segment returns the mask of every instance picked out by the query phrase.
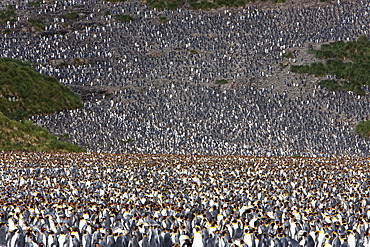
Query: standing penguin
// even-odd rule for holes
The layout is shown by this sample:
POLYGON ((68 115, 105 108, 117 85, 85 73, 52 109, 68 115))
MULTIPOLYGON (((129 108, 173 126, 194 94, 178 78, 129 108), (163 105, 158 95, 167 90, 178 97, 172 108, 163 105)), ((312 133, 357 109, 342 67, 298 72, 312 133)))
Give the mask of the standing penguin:
POLYGON ((307 247, 315 247, 315 242, 311 235, 309 234, 307 233, 309 232, 304 232, 302 236, 304 237, 304 246, 307 247))
MULTIPOLYGON (((17 229, 10 231, 8 230, 8 233, 6 235, 6 246, 11 246, 10 243, 10 242, 13 237, 18 231, 18 229, 17 229)), ((9 227, 7 228, 9 229, 9 227)))
POLYGON ((157 229, 153 229, 155 228, 149 230, 149 242, 150 246, 156 247, 160 245, 160 241, 157 231, 157 229))
POLYGON ((78 238, 74 235, 71 235, 72 239, 72 247, 80 247, 80 242, 78 238))
POLYGON ((216 246, 216 240, 215 236, 214 236, 211 234, 209 234, 207 238, 205 240, 205 247, 212 247, 216 246))
POLYGON ((282 245, 282 247, 287 247, 288 246, 288 242, 287 237, 284 236, 286 235, 281 235, 280 241, 282 245))
POLYGON ((339 247, 341 246, 341 242, 339 237, 336 232, 333 232, 333 235, 331 243, 333 247, 339 247))
POLYGON ((190 239, 188 235, 182 234, 184 235, 182 235, 179 237, 180 245, 182 247, 188 243, 190 243, 190 239))
POLYGON ((59 247, 64 247, 67 243, 68 242, 67 235, 63 233, 61 233, 58 238, 58 241, 59 247))
POLYGON ((128 247, 139 247, 138 240, 139 239, 135 236, 137 235, 133 235, 128 244, 128 247))
POLYGON ((351 245, 348 244, 348 240, 346 239, 345 238, 341 244, 341 247, 348 247, 351 245))
POLYGON ((90 233, 86 232, 82 235, 82 247, 91 247, 92 245, 92 235, 90 233))
POLYGON ((234 239, 239 239, 243 237, 243 231, 240 227, 238 222, 234 219, 232 223, 232 228, 233 232, 232 237, 234 239))
POLYGON ((16 237, 15 241, 15 245, 13 246, 20 247, 25 247, 25 234, 22 232, 20 232, 16 237))
POLYGON ((273 241, 273 246, 276 247, 282 247, 282 244, 279 238, 276 237, 270 240, 273 241))
POLYGON ((316 231, 315 234, 315 247, 322 247, 323 244, 325 239, 325 235, 324 231, 320 230, 318 231, 316 231))
POLYGON ((196 247, 204 247, 203 238, 201 233, 197 227, 194 233, 193 245, 191 246, 196 247))
POLYGON ((289 237, 286 237, 288 241, 288 246, 291 247, 302 247, 300 245, 296 240, 289 237))
POLYGON ((163 241, 162 246, 165 247, 172 247, 173 244, 170 233, 168 232, 166 232, 163 238, 163 241))
POLYGON ((349 230, 348 231, 348 235, 347 237, 349 246, 352 247, 356 247, 357 243, 357 241, 355 235, 354 233, 353 235, 353 231, 349 230))
POLYGON ((107 238, 107 247, 113 247, 115 243, 115 240, 113 235, 109 235, 107 238))
POLYGON ((149 239, 147 235, 145 234, 143 234, 143 238, 139 241, 139 246, 142 247, 149 247, 149 239))
POLYGON ((113 247, 123 247, 128 245, 124 245, 124 236, 118 236, 116 239, 114 244, 113 247))

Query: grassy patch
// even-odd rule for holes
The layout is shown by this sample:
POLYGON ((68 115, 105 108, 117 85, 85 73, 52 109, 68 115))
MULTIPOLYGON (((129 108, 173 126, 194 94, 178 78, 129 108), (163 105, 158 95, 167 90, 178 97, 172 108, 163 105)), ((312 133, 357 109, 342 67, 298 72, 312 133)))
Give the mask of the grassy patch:
POLYGON ((125 144, 130 143, 134 141, 132 139, 128 139, 126 140, 121 140, 122 143, 127 143, 125 144))
POLYGON ((115 15, 116 20, 123 22, 129 22, 134 21, 134 18, 132 16, 128 15, 118 14, 119 15, 115 15))
POLYGON ((49 152, 56 151, 81 152, 86 150, 75 145, 61 141, 69 139, 69 135, 64 135, 59 138, 51 134, 45 129, 35 125, 26 119, 31 115, 48 114, 68 109, 82 108, 82 101, 80 97, 68 88, 61 84, 53 77, 46 76, 36 72, 29 63, 10 58, 0 58, 0 150, 11 151, 45 151, 49 152))
POLYGON ((45 24, 39 19, 30 19, 29 18, 28 23, 38 31, 41 31, 45 29, 45 24))
POLYGON ((283 57, 286 58, 293 58, 293 56, 292 52, 287 52, 289 53, 284 54, 283 57))
POLYGON ((325 88, 331 91, 335 91, 341 88, 341 86, 337 81, 333 80, 323 80, 319 82, 318 85, 320 85, 320 86, 325 88))
POLYGON ((104 95, 105 100, 106 99, 110 99, 113 95, 113 93, 107 93, 105 94, 104 95))
POLYGON ((56 136, 51 134, 45 129, 39 126, 34 125, 32 122, 26 120, 24 121, 18 121, 12 120, 5 116, 0 112, 0 150, 9 151, 40 151, 53 152, 57 151, 70 152, 85 152, 86 150, 73 144, 60 141, 56 136))
POLYGON ((41 6, 43 1, 42 0, 38 0, 36 1, 28 2, 28 6, 31 7, 40 7, 41 6))
POLYGON ((168 21, 166 16, 160 16, 159 19, 160 23, 164 24, 165 23, 168 21))
POLYGON ((370 137, 370 120, 366 120, 368 121, 360 121, 355 127, 355 133, 358 134, 363 137, 368 138, 370 137))
POLYGON ((0 58, 0 111, 7 117, 16 120, 22 120, 27 118, 31 115, 50 114, 68 109, 82 108, 83 104, 81 98, 74 92, 57 81, 55 77, 46 76, 36 72, 29 63, 10 58, 0 58))
POLYGON ((218 84, 223 85, 228 83, 228 81, 224 79, 220 79, 222 80, 216 80, 215 83, 218 84))
POLYGON ((342 41, 322 45, 319 50, 309 50, 309 53, 313 54, 318 58, 327 60, 325 63, 320 62, 307 65, 295 66, 291 66, 290 71, 297 73, 306 73, 318 76, 330 75, 335 76, 337 80, 320 81, 318 84, 330 90, 339 90, 337 89, 352 91, 356 94, 364 96, 365 92, 361 87, 365 85, 370 86, 370 42, 365 36, 361 36, 357 41, 351 41, 346 43, 342 41), (352 60, 348 62, 345 62, 346 59, 352 60))
POLYGON ((79 18, 79 14, 75 11, 71 11, 73 12, 66 13, 65 16, 67 19, 75 20, 79 18))
POLYGON ((6 25, 8 21, 9 22, 15 22, 15 14, 14 7, 12 5, 8 5, 5 11, 1 11, 0 9, 0 25, 6 25))

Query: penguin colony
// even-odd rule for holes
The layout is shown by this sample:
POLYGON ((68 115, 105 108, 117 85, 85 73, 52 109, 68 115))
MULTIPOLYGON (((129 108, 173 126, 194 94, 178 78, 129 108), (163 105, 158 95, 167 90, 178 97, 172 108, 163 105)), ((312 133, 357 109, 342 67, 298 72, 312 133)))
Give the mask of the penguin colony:
POLYGON ((315 77, 289 73, 289 66, 284 69, 279 64, 309 64, 313 58, 303 55, 309 47, 318 48, 323 41, 346 41, 355 40, 362 35, 369 37, 370 17, 370 0, 324 1, 315 0, 299 1, 286 1, 289 6, 291 2, 300 3, 291 7, 276 4, 270 8, 261 8, 252 4, 239 8, 204 11, 193 11, 186 8, 158 11, 139 1, 126 1, 122 3, 112 3, 102 0, 62 0, 44 1, 41 7, 31 7, 23 0, 0 1, 0 9, 5 10, 7 4, 13 4, 17 14, 16 21, 5 26, 9 33, 0 36, 0 56, 29 60, 38 72, 58 78, 60 82, 75 89, 82 88, 92 93, 87 94, 84 109, 47 116, 36 116, 31 120, 57 135, 70 135, 69 141, 81 146, 94 153, 138 153, 282 156, 297 154, 304 156, 333 155, 369 156, 369 141, 354 134, 353 126, 360 121, 370 118, 370 93, 359 98, 346 92, 331 92, 317 88, 315 77), (40 19, 46 24, 43 32, 27 32, 28 19, 40 19), (128 14, 136 19, 129 23, 114 20, 115 14, 128 14), (64 14, 73 11, 80 13, 80 18, 76 20, 67 20, 64 14), (103 100, 95 94, 101 90, 113 94, 103 100), (226 79, 229 83, 220 87, 214 82, 219 79, 226 79), (289 60, 282 56, 291 51, 293 57, 289 60), (166 17, 167 22, 161 24, 160 17, 166 17), (70 63, 76 59, 82 63, 70 63), (66 66, 60 66, 64 60, 66 66))
POLYGON ((233 156, 117 155, 93 154, 60 154, 1 152, 0 157, 1 194, 0 225, 0 246, 13 247, 29 247, 42 246, 65 247, 91 246, 106 247, 162 247, 180 246, 207 247, 222 246, 269 247, 370 247, 370 235, 369 160, 348 158, 273 158, 233 156))

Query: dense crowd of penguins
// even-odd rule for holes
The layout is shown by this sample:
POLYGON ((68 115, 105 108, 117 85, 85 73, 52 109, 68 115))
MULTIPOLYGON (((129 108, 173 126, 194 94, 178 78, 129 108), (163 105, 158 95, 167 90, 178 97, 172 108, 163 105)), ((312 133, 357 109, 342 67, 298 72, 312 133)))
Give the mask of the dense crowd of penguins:
MULTIPOLYGON (((313 156, 346 154, 360 156, 369 155, 369 142, 356 136, 352 128, 359 121, 369 119, 369 96, 358 96, 342 92, 329 93, 317 87, 313 78, 290 73, 278 64, 287 62, 283 57, 284 53, 309 47, 326 41, 355 40, 361 35, 369 36, 370 18, 370 1, 339 1, 283 8, 278 5, 269 9, 261 9, 252 5, 228 10, 194 11, 183 8, 175 10, 154 10, 140 2, 110 3, 99 0, 45 2, 41 7, 29 7, 25 1, 9 0, 3 4, 12 3, 18 13, 16 22, 6 25, 9 30, 21 30, 0 36, 0 55, 29 60, 42 73, 57 77, 63 84, 75 87, 96 87, 114 93, 102 100, 86 100, 84 110, 65 112, 51 116, 32 117, 32 121, 45 127, 55 134, 69 136, 69 140, 86 148, 91 152, 119 153, 123 152, 150 153, 235 155, 290 155, 297 154, 313 156), (20 28, 31 15, 42 18, 47 24, 44 31, 31 33, 20 28), (134 22, 124 23, 115 20, 114 14, 129 14, 135 18, 134 22), (63 14, 77 9, 81 17, 77 20, 68 20, 63 14), (57 61, 71 61, 81 57, 81 62, 59 66, 57 61), (229 82, 227 86, 214 87, 217 79, 224 79, 229 82), (168 22, 162 23, 158 20, 164 15, 168 22)), ((294 51, 289 63, 302 64, 309 62, 294 51)))
POLYGON ((301 158, 277 157, 263 158, 239 156, 131 155, 41 153, 0 152, 0 206, 0 246, 15 247, 49 246, 54 247, 128 247, 190 246, 199 247, 233 246, 254 247, 370 247, 370 233, 369 160, 364 158, 301 158))
MULTIPOLYGON (((31 34, 27 32, 19 32, 8 34, 0 39, 2 46, 2 55, 26 59, 34 63, 40 72, 58 77, 65 85, 111 85, 116 86, 135 85, 142 86, 156 80, 165 81, 186 81, 202 83, 214 83, 215 79, 227 79, 231 81, 243 81, 260 76, 272 76, 272 70, 282 59, 281 55, 288 48, 305 46, 308 42, 315 43, 340 40, 348 41, 356 39, 362 35, 369 35, 369 0, 352 2, 340 5, 330 4, 307 8, 301 7, 282 9, 277 7, 269 10, 261 10, 253 6, 232 10, 206 11, 192 11, 183 8, 171 11, 156 11, 137 1, 122 3, 109 3, 98 0, 53 1, 53 4, 45 4, 39 9, 31 9, 24 1, 9 0, 5 3, 15 1, 18 11, 26 11, 25 16, 32 14, 48 22, 45 33, 56 31, 54 35, 31 34), (54 67, 49 60, 63 59, 82 58, 89 59, 94 63, 76 66, 54 67), (63 14, 86 5, 80 12, 84 12, 85 17, 73 22, 67 19, 63 14), (114 14, 128 14, 134 17, 135 21, 128 23, 122 23, 114 19, 114 14), (60 30, 71 30, 66 35, 58 34, 60 30), (165 24, 159 21, 162 15, 168 20, 165 24), (193 49, 197 54, 189 53, 193 49), (111 15, 104 15, 108 11, 111 15)), ((21 20, 7 27, 14 28, 23 23, 22 17, 17 17, 21 20)))
POLYGON ((346 92, 324 92, 317 89, 315 93, 291 99, 286 93, 276 93, 268 97, 266 91, 251 90, 242 86, 233 89, 211 88, 207 86, 186 84, 178 85, 164 84, 164 85, 142 90, 124 90, 112 98, 102 101, 97 104, 86 104, 84 110, 68 111, 53 115, 31 118, 34 122, 47 128, 58 135, 70 134, 72 142, 77 143, 92 152, 129 153, 154 153, 231 155, 287 156, 297 154, 307 156, 328 156, 348 154, 360 156, 370 155, 369 141, 354 134, 353 124, 366 119, 370 112, 370 99, 368 95, 359 98, 346 92))

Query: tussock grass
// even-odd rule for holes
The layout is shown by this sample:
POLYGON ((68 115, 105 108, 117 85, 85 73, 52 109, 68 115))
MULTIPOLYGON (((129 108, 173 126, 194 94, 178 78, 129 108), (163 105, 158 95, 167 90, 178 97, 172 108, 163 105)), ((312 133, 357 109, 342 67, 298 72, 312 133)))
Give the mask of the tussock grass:
MULTIPOLYGON (((35 125, 30 121, 27 120, 29 116, 41 114, 50 114, 64 110, 80 108, 83 106, 81 98, 71 90, 58 82, 56 78, 43 75, 35 71, 28 62, 24 62, 19 60, 8 58, 0 58, 0 150, 13 151, 58 151, 81 152, 86 150, 70 143, 63 142, 56 136, 51 134, 45 129, 35 125)), ((60 139, 67 139, 63 137, 60 139)))

